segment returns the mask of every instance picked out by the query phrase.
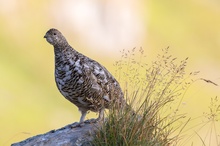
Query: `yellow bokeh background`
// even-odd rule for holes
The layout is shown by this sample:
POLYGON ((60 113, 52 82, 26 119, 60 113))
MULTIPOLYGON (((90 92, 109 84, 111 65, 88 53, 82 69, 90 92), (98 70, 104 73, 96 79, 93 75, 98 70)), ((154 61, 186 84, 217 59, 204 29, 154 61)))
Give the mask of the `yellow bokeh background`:
MULTIPOLYGON (((64 34, 71 45, 80 52, 98 61, 114 74, 114 70, 113 63, 120 58, 120 50, 125 49, 129 49, 142 47, 147 55, 147 60, 154 60, 156 55, 163 48, 170 46, 170 53, 174 56, 181 60, 189 57, 187 71, 200 71, 199 76, 220 84, 220 1, 216 0, 170 1, 148 0, 142 0, 138 1, 132 0, 128 1, 124 0, 117 1, 99 0, 62 0, 48 1, 8 0, 6 1, 0 0, 0 145, 9 145, 15 142, 20 141, 32 136, 56 129, 79 120, 80 114, 75 106, 63 98, 56 87, 54 79, 54 54, 52 46, 47 43, 43 37, 47 30, 51 28, 57 28, 64 34)), ((192 116, 201 116, 203 112, 207 111, 211 97, 220 96, 220 87, 202 82, 197 82, 189 91, 184 101, 185 105, 184 110, 192 116)), ((190 145, 192 142, 201 144, 201 140, 197 142, 191 139, 184 145, 190 145)), ((203 129, 201 133, 201 137, 206 134, 209 129, 203 129)), ((97 115, 90 113, 87 117, 94 117, 97 115)))

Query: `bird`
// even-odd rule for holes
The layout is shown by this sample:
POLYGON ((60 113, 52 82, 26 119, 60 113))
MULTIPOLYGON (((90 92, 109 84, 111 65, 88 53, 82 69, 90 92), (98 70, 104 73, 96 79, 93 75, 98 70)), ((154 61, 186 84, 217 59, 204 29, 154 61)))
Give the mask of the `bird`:
POLYGON ((50 44, 54 47, 55 63, 55 81, 58 89, 63 96, 77 107, 81 113, 79 123, 83 123, 85 118, 88 111, 98 112, 98 117, 95 121, 103 120, 104 116, 104 110, 114 107, 118 109, 122 109, 127 104, 124 98, 124 95, 121 88, 119 83, 107 69, 102 65, 96 61, 80 53, 70 46, 68 42, 61 32, 54 28, 50 28, 46 33, 44 37, 47 41, 50 44))

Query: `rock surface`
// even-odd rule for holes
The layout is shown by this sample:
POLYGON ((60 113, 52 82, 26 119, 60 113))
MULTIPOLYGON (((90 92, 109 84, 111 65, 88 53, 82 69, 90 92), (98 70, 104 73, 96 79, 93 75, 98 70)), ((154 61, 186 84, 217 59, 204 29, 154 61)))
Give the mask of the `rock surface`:
POLYGON ((12 146, 90 146, 93 144, 89 143, 92 141, 93 137, 92 135, 93 135, 100 125, 100 123, 85 123, 83 126, 79 127, 73 127, 77 125, 77 123, 72 123, 74 124, 71 124, 56 130, 52 130, 44 134, 37 135, 20 142, 12 144, 12 146))

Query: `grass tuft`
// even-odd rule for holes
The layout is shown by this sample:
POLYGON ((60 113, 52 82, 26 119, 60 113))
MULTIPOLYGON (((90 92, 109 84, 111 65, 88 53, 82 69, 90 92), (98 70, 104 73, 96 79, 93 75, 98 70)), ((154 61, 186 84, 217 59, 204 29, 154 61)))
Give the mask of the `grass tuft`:
MULTIPOLYGON (((186 118, 185 114, 179 112, 180 105, 182 105, 183 98, 187 90, 194 81, 193 77, 199 73, 197 72, 186 73, 185 69, 186 67, 188 58, 180 61, 168 53, 168 48, 162 50, 162 53, 158 54, 156 60, 149 63, 143 62, 146 57, 142 48, 138 49, 134 48, 128 52, 123 49, 121 59, 114 64, 116 71, 115 77, 119 80, 123 89, 126 100, 131 108, 117 109, 112 108, 107 114, 107 120, 96 134, 92 143, 93 145, 100 146, 114 146, 118 145, 123 146, 163 146, 178 145, 179 140, 182 138, 181 133, 191 118, 186 118), (135 114, 132 113, 134 109, 135 114)), ((213 84, 213 82, 203 79, 205 81, 213 84)), ((213 115, 206 115, 213 119, 213 115)))

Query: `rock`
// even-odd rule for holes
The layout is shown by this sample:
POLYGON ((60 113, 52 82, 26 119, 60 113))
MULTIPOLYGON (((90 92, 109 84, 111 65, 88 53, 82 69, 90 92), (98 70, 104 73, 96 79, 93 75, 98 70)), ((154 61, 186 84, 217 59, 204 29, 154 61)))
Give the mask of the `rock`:
POLYGON ((74 123, 61 128, 56 130, 52 130, 44 134, 37 135, 20 142, 12 144, 12 146, 92 146, 91 141, 93 140, 93 136, 92 136, 98 129, 99 126, 100 128, 100 124, 99 122, 95 123, 86 123, 86 120, 85 123, 83 126, 79 127, 74 127, 79 123, 74 123))

